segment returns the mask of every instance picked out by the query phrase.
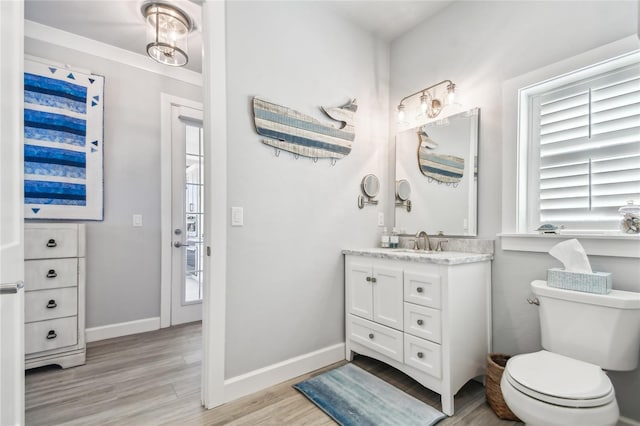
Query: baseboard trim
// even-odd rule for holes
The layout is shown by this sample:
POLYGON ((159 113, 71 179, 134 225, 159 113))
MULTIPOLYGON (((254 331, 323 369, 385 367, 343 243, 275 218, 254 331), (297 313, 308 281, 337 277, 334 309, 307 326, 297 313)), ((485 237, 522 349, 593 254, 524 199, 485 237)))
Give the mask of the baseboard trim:
POLYGON ((91 342, 140 333, 152 331, 160 329, 160 317, 153 317, 144 319, 107 325, 97 327, 89 328, 85 329, 86 341, 91 342))
POLYGON ((229 402, 275 385, 323 367, 345 359, 345 344, 341 343, 306 354, 296 357, 262 368, 225 380, 224 387, 225 402, 229 402))
POLYGON ((620 416, 618 423, 619 424, 634 426, 640 426, 640 422, 626 417, 620 416))

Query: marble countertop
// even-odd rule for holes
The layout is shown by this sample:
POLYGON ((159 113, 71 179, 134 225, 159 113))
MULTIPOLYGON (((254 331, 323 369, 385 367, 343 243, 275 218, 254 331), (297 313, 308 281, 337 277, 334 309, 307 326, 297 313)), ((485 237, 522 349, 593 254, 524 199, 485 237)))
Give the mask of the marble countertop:
POLYGON ((489 254, 449 251, 429 251, 405 249, 373 248, 365 249, 342 249, 343 254, 364 256, 385 259, 415 262, 451 265, 480 262, 484 261, 493 260, 493 255, 489 254))

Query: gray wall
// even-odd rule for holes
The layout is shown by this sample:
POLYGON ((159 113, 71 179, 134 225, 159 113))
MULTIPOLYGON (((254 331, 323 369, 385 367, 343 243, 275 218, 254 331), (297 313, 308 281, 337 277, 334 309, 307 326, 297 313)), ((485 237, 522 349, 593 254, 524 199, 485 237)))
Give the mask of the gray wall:
POLYGON ((346 246, 372 246, 377 241, 377 207, 357 208, 360 181, 365 173, 376 173, 382 182, 388 177, 386 156, 388 125, 388 45, 378 43, 374 37, 310 2, 228 2, 227 11, 228 206, 244 206, 245 226, 228 228, 226 377, 231 377, 344 341, 344 300, 342 248, 346 246), (314 116, 321 120, 329 122, 318 109, 320 105, 339 106, 351 97, 357 97, 356 136, 352 152, 332 167, 327 159, 316 162, 283 152, 276 159, 273 149, 262 144, 254 129, 251 99, 256 95, 314 116))
MULTIPOLYGON (((501 158, 502 144, 517 142, 502 138, 502 83, 509 79, 636 33, 637 29, 637 2, 587 1, 573 2, 456 2, 436 16, 391 43, 391 109, 404 96, 443 79, 451 79, 459 86, 462 102, 468 107, 481 107, 479 167, 479 237, 494 238, 501 230, 501 178, 502 162, 515 162, 510 158, 501 158)), ((540 335, 537 310, 524 300, 529 294, 529 282, 546 277, 546 269, 558 266, 557 262, 546 253, 513 252, 501 250, 497 239, 497 251, 493 265, 493 314, 494 350, 513 354, 540 350, 540 335)), ((594 270, 611 271, 614 277, 614 288, 640 291, 640 262, 636 259, 590 256, 594 270)), ((637 399, 640 388, 640 369, 630 373, 611 373, 622 415, 640 420, 640 407, 637 399)))
POLYGON ((104 222, 87 222, 87 261, 86 324, 87 328, 160 316, 160 93, 164 92, 198 101, 202 100, 201 88, 129 66, 69 49, 26 38, 24 53, 81 68, 105 76, 104 145, 104 222), (144 227, 132 228, 132 214, 143 214, 144 227))

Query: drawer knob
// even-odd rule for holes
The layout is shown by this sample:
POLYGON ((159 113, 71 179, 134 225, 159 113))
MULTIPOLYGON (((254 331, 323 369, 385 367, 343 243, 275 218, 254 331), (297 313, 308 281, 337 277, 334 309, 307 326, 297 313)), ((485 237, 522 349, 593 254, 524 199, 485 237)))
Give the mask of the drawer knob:
POLYGON ((57 336, 56 332, 54 330, 50 330, 47 335, 46 338, 50 340, 51 339, 55 339, 57 336))
POLYGON ((417 324, 421 326, 422 324, 423 326, 424 322, 422 319, 418 319, 417 322, 417 324))
POLYGON ((372 277, 371 280, 371 282, 376 283, 377 281, 378 280, 374 277, 372 277))
POLYGON ((366 279, 367 282, 369 282, 373 279, 371 277, 367 276, 366 279))
POLYGON ((423 358, 424 356, 423 352, 418 352, 417 355, 418 358, 423 358))
POLYGON ((372 333, 371 333, 367 336, 371 339, 375 338, 374 337, 374 334, 372 333))
POLYGON ((422 293, 423 292, 423 288, 421 287, 417 287, 416 291, 419 293, 422 293))
POLYGON ((47 305, 46 308, 51 309, 55 308, 57 307, 57 303, 52 299, 53 300, 49 300, 47 305))
POLYGON ((46 277, 49 278, 53 278, 57 277, 57 274, 55 270, 54 269, 50 269, 47 274, 46 277))
POLYGON ((46 244, 47 247, 52 248, 57 246, 55 239, 49 239, 47 243, 46 244))

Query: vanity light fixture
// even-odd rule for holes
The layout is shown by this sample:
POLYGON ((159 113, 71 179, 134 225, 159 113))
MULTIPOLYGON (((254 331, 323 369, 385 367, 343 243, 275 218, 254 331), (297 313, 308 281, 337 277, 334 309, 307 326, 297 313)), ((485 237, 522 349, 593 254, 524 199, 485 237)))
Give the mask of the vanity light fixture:
POLYGON ((403 98, 398 105, 398 121, 400 122, 404 121, 404 116, 406 107, 404 102, 416 95, 420 94, 420 111, 425 114, 430 118, 434 118, 439 115, 445 105, 444 98, 443 99, 444 93, 441 95, 438 94, 438 88, 446 84, 447 105, 451 105, 455 100, 455 89, 456 85, 450 80, 443 80, 443 81, 416 92, 403 98))
POLYGON ((141 11, 149 27, 148 36, 147 52, 150 57, 158 62, 163 64, 177 67, 186 65, 188 61, 187 46, 189 33, 194 29, 194 24, 190 16, 180 9, 170 4, 162 2, 152 2, 143 4, 141 11))

